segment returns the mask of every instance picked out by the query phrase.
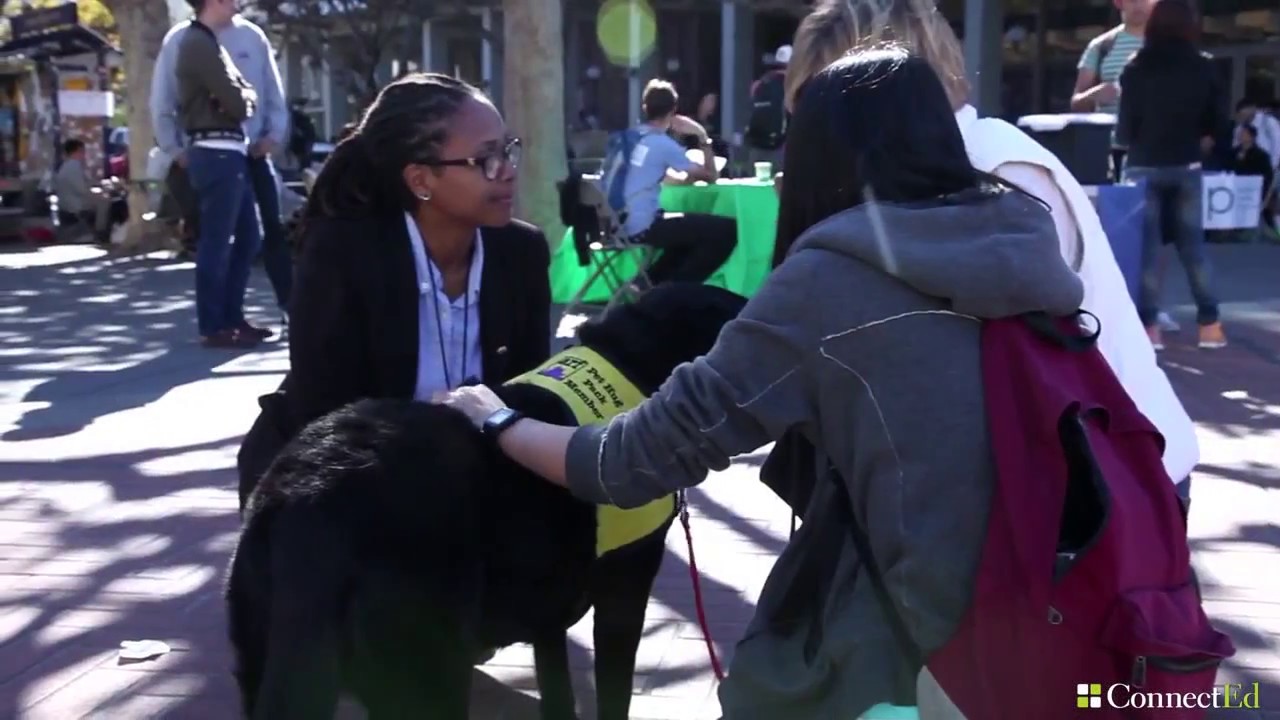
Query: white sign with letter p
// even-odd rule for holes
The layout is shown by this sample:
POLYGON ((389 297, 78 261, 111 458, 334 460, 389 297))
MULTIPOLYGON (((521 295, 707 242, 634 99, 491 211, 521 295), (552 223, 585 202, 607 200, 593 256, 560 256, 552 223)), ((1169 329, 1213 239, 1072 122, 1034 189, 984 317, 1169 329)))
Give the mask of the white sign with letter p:
POLYGON ((1243 176, 1231 174, 1204 174, 1203 179, 1203 225, 1206 230, 1256 229, 1260 220, 1260 209, 1262 198, 1262 176, 1243 176))

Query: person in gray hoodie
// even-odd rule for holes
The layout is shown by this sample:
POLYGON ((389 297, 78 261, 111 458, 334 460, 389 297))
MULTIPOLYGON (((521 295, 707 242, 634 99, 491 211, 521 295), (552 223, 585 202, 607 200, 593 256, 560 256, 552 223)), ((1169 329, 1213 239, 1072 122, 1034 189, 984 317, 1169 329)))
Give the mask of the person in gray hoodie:
POLYGON ((709 355, 678 368, 656 395, 607 424, 572 429, 516 417, 484 386, 461 388, 438 399, 462 411, 514 460, 586 501, 629 508, 698 483, 733 459, 797 428, 821 456, 804 522, 777 561, 718 694, 727 720, 853 720, 878 703, 918 703, 922 719, 960 717, 929 675, 906 662, 852 540, 852 521, 863 529, 897 615, 925 656, 949 640, 970 602, 996 476, 985 412, 980 355, 981 320, 1037 312, 1068 315, 1082 302, 1082 284, 1061 258, 1052 218, 1043 203, 973 169, 941 83, 927 62, 893 46, 854 53, 817 74, 803 91, 789 136, 777 238, 790 252, 737 319, 726 325, 709 355))

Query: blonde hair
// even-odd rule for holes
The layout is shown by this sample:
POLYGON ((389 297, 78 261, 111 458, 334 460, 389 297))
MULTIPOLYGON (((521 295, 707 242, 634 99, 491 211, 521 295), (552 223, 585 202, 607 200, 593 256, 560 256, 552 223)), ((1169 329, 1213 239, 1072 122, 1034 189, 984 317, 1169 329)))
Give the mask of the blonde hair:
POLYGON ((799 25, 793 43, 793 54, 787 69, 785 84, 785 102, 788 109, 793 110, 801 88, 808 79, 852 50, 888 42, 899 43, 928 62, 940 78, 954 109, 958 109, 968 101, 970 87, 966 76, 963 52, 958 39, 933 0, 822 0, 799 25))

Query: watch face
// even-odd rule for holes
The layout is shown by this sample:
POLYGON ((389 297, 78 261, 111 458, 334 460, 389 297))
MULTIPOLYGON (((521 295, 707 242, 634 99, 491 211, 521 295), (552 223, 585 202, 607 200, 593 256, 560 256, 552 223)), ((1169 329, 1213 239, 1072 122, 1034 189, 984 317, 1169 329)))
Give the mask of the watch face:
POLYGON ((495 412, 488 418, 484 424, 484 430, 489 434, 499 433, 519 418, 518 412, 510 408, 504 408, 495 412))

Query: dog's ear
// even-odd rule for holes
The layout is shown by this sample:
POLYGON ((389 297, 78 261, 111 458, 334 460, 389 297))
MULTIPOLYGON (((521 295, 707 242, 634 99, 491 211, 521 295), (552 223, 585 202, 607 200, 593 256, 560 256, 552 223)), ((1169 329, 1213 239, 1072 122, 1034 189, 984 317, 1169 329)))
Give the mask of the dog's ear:
POLYGON ((579 341, 624 366, 619 368, 648 393, 656 389, 676 366, 705 354, 712 348, 724 324, 736 317, 746 302, 745 298, 723 289, 692 283, 667 283, 650 290, 633 303, 612 308, 602 316, 583 324, 578 331, 579 341))
POLYGON ((660 319, 638 304, 623 304, 611 308, 601 315, 584 322, 577 330, 577 337, 582 344, 600 351, 610 351, 617 355, 633 356, 650 341, 657 330, 660 319))

